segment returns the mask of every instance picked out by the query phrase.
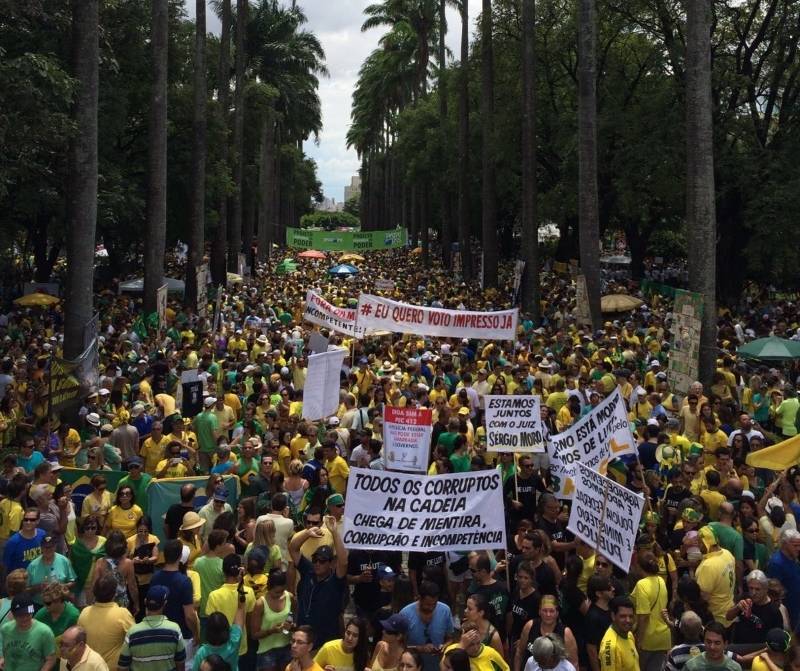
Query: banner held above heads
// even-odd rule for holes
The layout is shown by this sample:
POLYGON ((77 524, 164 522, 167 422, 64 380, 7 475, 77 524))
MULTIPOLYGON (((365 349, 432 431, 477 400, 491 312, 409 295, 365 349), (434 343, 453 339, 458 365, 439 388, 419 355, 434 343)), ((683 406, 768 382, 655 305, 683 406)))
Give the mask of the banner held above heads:
POLYGON ((314 229, 303 229, 286 227, 286 243, 288 247, 326 251, 363 251, 399 248, 404 247, 407 242, 407 230, 401 228, 376 231, 330 231, 314 229))
POLYGON ((335 413, 339 405, 340 374, 347 350, 343 349, 338 349, 327 352, 309 355, 306 382, 304 388, 302 418, 314 420, 323 419, 335 413))
POLYGON ((426 473, 428 468, 432 427, 432 410, 425 408, 400 408, 386 405, 384 409, 384 415, 383 436, 385 441, 383 451, 387 469, 392 470, 419 472, 426 473))
POLYGON ((574 473, 576 488, 567 528, 574 534, 625 572, 629 571, 637 531, 645 503, 644 497, 603 476, 579 462, 574 473))
POLYGON ((752 467, 778 471, 789 469, 800 462, 800 434, 786 439, 774 445, 749 453, 746 458, 746 463, 752 467))
POLYGON ((528 395, 484 395, 485 407, 486 445, 487 452, 510 451, 521 453, 545 453, 546 431, 541 419, 540 397, 528 395))
POLYGON ((352 337, 363 338, 365 331, 363 327, 359 328, 356 323, 356 308, 336 307, 314 291, 308 290, 306 296, 306 304, 303 316, 303 320, 352 337))
POLYGON ((590 412, 560 434, 550 435, 547 445, 554 493, 558 498, 569 499, 573 497, 574 489, 574 468, 579 461, 593 470, 605 474, 607 462, 614 458, 629 454, 637 454, 634 437, 630 429, 624 400, 617 388, 615 391, 590 412))
POLYGON ((360 294, 358 303, 357 326, 368 331, 386 330, 392 332, 455 338, 473 338, 493 340, 515 340, 518 317, 518 309, 488 312, 479 312, 426 307, 397 302, 387 298, 366 294, 360 294))
POLYGON ((431 476, 353 468, 350 472, 346 497, 344 545, 350 549, 366 549, 426 552, 431 551, 463 551, 506 548, 506 537, 501 474, 497 470, 431 476))

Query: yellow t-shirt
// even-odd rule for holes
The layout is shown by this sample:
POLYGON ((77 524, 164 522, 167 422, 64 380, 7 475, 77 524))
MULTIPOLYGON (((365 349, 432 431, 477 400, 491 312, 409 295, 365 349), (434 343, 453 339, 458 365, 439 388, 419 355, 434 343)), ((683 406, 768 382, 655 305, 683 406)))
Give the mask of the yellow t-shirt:
MULTIPOLYGON (((209 615, 215 612, 222 612, 228 620, 229 624, 233 623, 239 603, 237 589, 238 585, 233 583, 225 583, 219 588, 210 593, 207 601, 205 615, 209 615)), ((253 591, 250 587, 244 586, 243 588, 245 595, 245 612, 248 614, 252 612, 254 608, 256 599, 253 591)), ((247 647, 247 636, 242 636, 239 654, 245 654, 247 647)))
POLYGON ((75 468, 75 458, 81 448, 81 441, 79 433, 74 429, 70 427, 63 442, 63 452, 58 461, 66 468, 75 468))
POLYGON ((83 519, 91 514, 95 514, 101 517, 105 517, 112 506, 111 494, 108 490, 104 490, 99 499, 92 494, 85 497, 82 504, 80 518, 83 519))
POLYGON ((639 656, 636 648, 634 635, 631 631, 624 638, 615 631, 613 627, 609 627, 601 641, 599 649, 600 667, 602 671, 639 671, 639 656))
POLYGON ((708 602, 709 609, 717 621, 727 627, 732 623, 725 618, 725 613, 734 606, 735 562, 733 555, 727 549, 721 548, 720 550, 706 554, 697 569, 695 576, 699 586, 708 602))
POLYGON ((637 582, 631 594, 637 616, 648 616, 647 624, 644 632, 640 633, 640 649, 647 651, 668 651, 672 646, 670 629, 661 615, 661 611, 666 608, 669 601, 666 584, 659 575, 645 577, 637 582))
MULTIPOLYGON (((189 476, 189 468, 182 462, 175 465, 171 465, 170 464, 162 478, 179 478, 189 476)), ((155 473, 158 473, 169 464, 169 459, 163 459, 156 465, 155 473)))
POLYGON ((176 400, 171 395, 164 393, 160 393, 155 396, 156 403, 163 408, 164 417, 168 417, 175 413, 176 409, 176 400))
POLYGON ((578 579, 577 585, 579 589, 585 593, 586 592, 589 578, 594 574, 596 554, 592 554, 590 557, 583 559, 583 568, 581 574, 578 579))
POLYGON ((0 540, 7 540, 12 535, 20 530, 24 510, 19 502, 11 499, 5 499, 0 502, 0 540))
MULTIPOLYGON (((509 671, 509 667, 502 656, 493 648, 487 645, 482 645, 478 655, 469 657, 470 665, 470 671, 509 671)), ((457 643, 449 646, 445 649, 445 653, 454 648, 460 647, 457 643)))
POLYGON ((109 511, 109 525, 111 530, 120 530, 128 539, 136 533, 136 521, 141 518, 143 514, 142 509, 135 503, 132 507, 126 510, 115 504, 109 511))
POLYGON ((708 516, 711 521, 717 521, 719 518, 719 508, 722 503, 726 501, 726 497, 716 490, 705 489, 700 492, 699 496, 703 499, 708 509, 708 516))
POLYGON ((342 493, 346 492, 347 480, 350 470, 346 461, 341 457, 336 456, 333 460, 324 462, 325 467, 328 471, 330 485, 331 485, 335 492, 342 493))
POLYGON ((336 639, 323 644, 314 657, 314 661, 324 669, 327 666, 333 666, 338 671, 353 671, 353 653, 348 653, 343 650, 341 639, 336 639))
POLYGON ((162 435, 161 440, 157 442, 151 437, 147 438, 142 445, 140 451, 140 455, 144 460, 144 469, 147 474, 154 475, 157 469, 158 464, 164 457, 164 451, 170 439, 162 435))

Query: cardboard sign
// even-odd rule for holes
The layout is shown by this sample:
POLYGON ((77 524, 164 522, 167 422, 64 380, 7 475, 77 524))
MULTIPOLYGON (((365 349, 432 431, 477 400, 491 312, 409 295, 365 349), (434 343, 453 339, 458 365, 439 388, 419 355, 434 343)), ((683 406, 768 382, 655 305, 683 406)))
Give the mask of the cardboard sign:
POLYGON ((428 469, 432 428, 432 410, 425 408, 404 408, 385 406, 384 411, 384 424, 383 428, 384 444, 383 450, 387 469, 425 473, 428 469))
POLYGON ((546 432, 541 420, 540 397, 528 395, 484 395, 485 406, 486 446, 487 452, 510 451, 521 453, 545 453, 546 432))
POLYGON ((322 419, 334 414, 338 408, 339 404, 340 374, 347 349, 337 349, 328 352, 313 354, 308 357, 308 366, 306 382, 304 388, 302 418, 314 420, 322 419))
POLYGON ((406 551, 463 551, 506 548, 506 536, 502 488, 502 475, 496 470, 432 476, 353 468, 349 474, 344 519, 344 545, 350 549, 368 549, 406 551))
POLYGON ((603 476, 579 462, 575 471, 576 490, 567 527, 572 533, 591 546, 625 572, 628 572, 634 547, 634 541, 645 503, 644 497, 631 491, 614 481, 603 476))
POLYGON ((547 448, 554 492, 557 497, 567 499, 572 498, 575 490, 574 479, 574 469, 579 462, 600 473, 605 473, 608 460, 627 454, 636 454, 636 443, 630 429, 624 400, 619 392, 618 388, 613 393, 588 414, 581 418, 564 432, 550 436, 547 448))

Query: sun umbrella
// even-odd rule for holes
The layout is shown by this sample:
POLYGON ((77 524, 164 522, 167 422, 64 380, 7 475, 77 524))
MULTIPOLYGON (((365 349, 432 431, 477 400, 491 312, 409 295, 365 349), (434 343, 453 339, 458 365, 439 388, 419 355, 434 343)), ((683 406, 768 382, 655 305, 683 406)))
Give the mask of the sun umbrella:
POLYGON ((60 299, 54 296, 48 294, 35 292, 23 296, 13 301, 16 305, 24 307, 47 307, 59 303, 60 299))
POLYGON ((307 250, 297 255, 301 258, 318 259, 324 259, 327 257, 323 252, 315 250, 307 250))
POLYGON ((354 275, 360 271, 356 267, 348 264, 339 264, 329 269, 328 273, 332 276, 343 277, 354 275))
POLYGON ((636 309, 645 303, 641 299, 625 294, 612 294, 601 297, 601 308, 602 312, 623 312, 636 309))
POLYGON ((228 272, 226 276, 227 283, 230 284, 242 283, 243 279, 241 275, 234 273, 228 272))
POLYGON ((771 361, 780 361, 791 360, 800 358, 800 342, 774 337, 767 337, 754 340, 741 347, 738 348, 738 352, 742 357, 771 361))
POLYGON ((339 263, 343 263, 355 261, 365 261, 364 257, 358 254, 354 253, 346 253, 339 258, 339 263))
POLYGON ((279 274, 286 274, 293 273, 297 271, 297 265, 291 258, 284 259, 280 264, 278 264, 275 269, 275 272, 279 274))

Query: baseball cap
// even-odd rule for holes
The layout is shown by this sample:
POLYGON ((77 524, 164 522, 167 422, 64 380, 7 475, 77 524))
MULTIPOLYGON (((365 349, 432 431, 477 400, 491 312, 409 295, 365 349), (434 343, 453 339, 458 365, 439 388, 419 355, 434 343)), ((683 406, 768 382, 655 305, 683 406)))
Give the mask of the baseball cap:
POLYGON ((217 501, 221 501, 223 502, 227 501, 228 495, 227 489, 224 487, 217 487, 214 491, 213 495, 213 499, 217 501))
POLYGON ((781 627, 769 629, 766 636, 766 644, 769 649, 776 652, 786 652, 789 650, 791 643, 791 635, 781 627))
POLYGON ((55 545, 56 541, 55 537, 49 534, 43 537, 41 541, 41 546, 50 546, 55 545))
POLYGON ((332 548, 328 545, 323 545, 318 548, 312 555, 312 560, 317 559, 328 561, 333 560, 334 554, 332 548))
POLYGON ((204 400, 204 406, 206 407, 210 407, 215 404, 218 400, 214 397, 210 396, 204 400))
POLYGON ((140 469, 143 465, 143 461, 140 457, 136 456, 132 457, 128 460, 128 466, 129 468, 134 467, 140 467, 140 469))
POLYGON ((152 585, 148 590, 145 600, 145 605, 148 610, 159 610, 163 608, 169 595, 169 590, 166 586, 160 585, 152 585))
POLYGON ((401 615, 396 613, 391 615, 390 617, 385 620, 381 620, 380 623, 383 630, 388 633, 400 633, 405 634, 408 630, 408 621, 401 615))
POLYGON ((383 564, 378 567, 377 572, 377 576, 379 580, 384 579, 394 579, 397 575, 389 565, 383 564))
POLYGON ((56 461, 52 461, 51 463, 50 461, 50 468, 51 472, 53 472, 61 470, 64 468, 63 465, 56 461))
POLYGON ((17 595, 12 600, 10 610, 13 615, 21 615, 28 614, 33 615, 35 611, 35 606, 33 601, 26 595, 17 595))
POLYGON ((334 416, 331 416, 327 421, 328 425, 331 426, 335 426, 339 425, 340 421, 338 417, 334 416))
POLYGON ((344 499, 342 495, 338 493, 331 494, 326 500, 326 506, 329 507, 332 505, 339 506, 344 505, 344 499))

